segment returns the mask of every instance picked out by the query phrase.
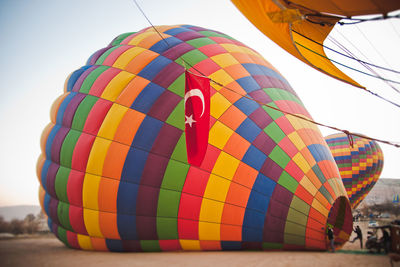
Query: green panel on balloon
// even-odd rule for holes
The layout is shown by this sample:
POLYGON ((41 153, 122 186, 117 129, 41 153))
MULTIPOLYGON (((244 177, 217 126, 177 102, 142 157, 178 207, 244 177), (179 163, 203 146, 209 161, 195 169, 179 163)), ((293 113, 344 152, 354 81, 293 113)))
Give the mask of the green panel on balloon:
POLYGON ((202 47, 206 45, 212 44, 216 44, 216 42, 208 38, 196 38, 198 39, 193 39, 186 42, 196 48, 198 48, 202 47))
POLYGON ((65 229, 59 228, 58 227, 57 236, 65 245, 68 245, 67 233, 65 229))
POLYGON ((107 66, 99 66, 87 76, 82 85, 79 92, 88 94, 93 84, 100 75, 105 71, 109 69, 109 67, 107 66))
POLYGON ((67 204, 63 202, 59 202, 57 213, 58 214, 58 218, 63 228, 67 229, 72 231, 72 228, 70 224, 69 217, 69 204, 67 204))
POLYGON ((141 240, 140 243, 141 246, 143 251, 153 252, 156 251, 161 251, 161 249, 157 240, 141 240))
POLYGON ((182 134, 174 150, 172 156, 171 154, 171 159, 178 160, 176 161, 186 162, 187 160, 186 144, 185 139, 185 134, 182 134))
POLYGON ((296 189, 297 189, 298 183, 294 178, 290 176, 287 172, 283 171, 278 181, 278 183, 293 193, 295 193, 296 189))
POLYGON ((265 132, 273 139, 275 143, 279 143, 285 136, 284 132, 283 132, 275 122, 271 122, 265 129, 264 127, 264 132, 265 132))
MULTIPOLYGON (((266 106, 262 106, 262 107, 268 114, 271 118, 275 120, 279 118, 284 115, 282 112, 268 107, 266 106)), ((268 103, 268 106, 275 107, 273 108, 278 108, 276 104, 274 103, 268 103)))
POLYGON ((167 168, 165 172, 163 181, 161 187, 161 188, 175 190, 179 192, 181 192, 184 184, 187 173, 189 169, 189 165, 186 164, 179 161, 178 161, 171 159, 168 164, 167 168))
POLYGON ((57 196, 59 200, 67 203, 69 202, 67 192, 67 188, 68 180, 70 172, 70 169, 62 166, 61 165, 57 173, 55 181, 55 189, 57 196))
POLYGON ((160 189, 159 197, 158 202, 158 206, 157 217, 171 217, 176 218, 178 215, 179 203, 181 195, 181 192, 178 192, 170 190, 160 189))
MULTIPOLYGON (((297 236, 299 235, 289 234, 285 233, 284 237, 284 241, 285 243, 299 246, 303 246, 305 244, 305 240, 304 236, 297 236)), ((305 226, 304 228, 300 227, 296 227, 298 228, 293 230, 295 232, 305 232, 305 226)))
POLYGON ((81 102, 78 107, 74 115, 74 117, 71 128, 77 130, 82 131, 85 125, 87 118, 88 115, 97 101, 98 101, 98 97, 87 95, 81 102))
POLYGON ((304 214, 308 214, 310 209, 310 206, 305 202, 298 197, 296 196, 295 195, 291 203, 291 208, 292 208, 304 214))
POLYGON ((291 159, 290 158, 279 146, 275 146, 271 153, 269 155, 270 158, 277 163, 280 167, 285 168, 291 159))
POLYGON ((61 165, 66 167, 71 168, 72 157, 76 143, 81 135, 81 132, 71 129, 68 133, 64 140, 61 150, 60 155, 60 161, 61 165))
POLYGON ((175 61, 178 63, 184 59, 185 64, 190 65, 188 66, 193 66, 202 61, 207 59, 208 57, 198 50, 192 50, 182 55, 182 59, 178 59, 175 61))
POLYGON ((183 120, 179 119, 179 115, 178 117, 177 114, 182 114, 182 113, 184 110, 184 103, 182 100, 175 108, 169 116, 165 122, 182 130, 186 129, 185 128, 184 124, 185 125, 183 120))
POLYGON ((234 40, 233 39, 233 38, 224 34, 218 33, 219 32, 209 31, 200 31, 198 32, 204 35, 204 36, 211 37, 220 37, 230 39, 234 40))
MULTIPOLYGON (((173 92, 178 95, 182 97, 184 97, 184 94, 185 76, 186 75, 182 74, 167 88, 169 91, 173 92)), ((177 127, 183 129, 184 127, 183 128, 179 127, 177 127)), ((171 113, 170 118, 172 115, 171 113)))
POLYGON ((171 240, 178 239, 179 237, 177 229, 178 227, 176 218, 169 218, 157 217, 157 232, 160 239, 165 240, 171 240))
POLYGON ((289 211, 287 218, 287 220, 291 221, 304 226, 304 228, 307 224, 308 217, 307 215, 300 212, 294 209, 290 208, 289 211))
POLYGON ((129 33, 125 33, 120 35, 116 38, 115 38, 111 44, 113 46, 119 45, 120 43, 128 37, 135 33, 136 32, 127 32, 129 33))
POLYGON ((264 242, 262 246, 263 246, 263 249, 268 250, 281 250, 283 248, 283 244, 277 243, 270 243, 264 242))
POLYGON ((100 65, 104 63, 104 62, 111 53, 117 49, 124 46, 120 45, 117 45, 109 49, 99 57, 100 58, 96 61, 96 65, 100 65))

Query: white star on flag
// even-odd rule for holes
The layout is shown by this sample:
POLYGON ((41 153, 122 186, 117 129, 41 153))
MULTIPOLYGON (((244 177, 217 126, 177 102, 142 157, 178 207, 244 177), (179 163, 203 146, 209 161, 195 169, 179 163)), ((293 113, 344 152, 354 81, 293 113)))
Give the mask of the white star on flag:
POLYGON ((192 127, 192 123, 197 122, 192 118, 193 114, 189 115, 191 116, 186 116, 185 114, 185 120, 186 118, 185 123, 185 124, 189 124, 190 127, 192 127))

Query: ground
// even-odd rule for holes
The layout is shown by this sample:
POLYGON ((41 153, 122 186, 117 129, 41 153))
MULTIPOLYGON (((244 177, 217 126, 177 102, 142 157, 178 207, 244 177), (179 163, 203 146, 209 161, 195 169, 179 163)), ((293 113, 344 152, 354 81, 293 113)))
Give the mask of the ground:
MULTIPOLYGON (((120 253, 100 252, 82 251, 67 248, 59 241, 54 237, 50 235, 41 237, 17 238, 0 240, 0 267, 13 266, 13 267, 22 266, 39 267, 54 266, 58 267, 69 266, 80 266, 87 267, 94 266, 98 267, 109 266, 177 266, 247 266, 297 266, 301 267, 340 266, 390 266, 390 261, 388 257, 384 255, 370 255, 361 251, 356 251, 359 247, 359 243, 350 244, 345 246, 342 251, 337 251, 336 253, 324 252, 274 252, 256 251, 212 252, 169 252, 147 253, 120 253), (353 251, 348 251, 353 248, 353 251)), ((393 266, 400 266, 399 262, 393 266)))

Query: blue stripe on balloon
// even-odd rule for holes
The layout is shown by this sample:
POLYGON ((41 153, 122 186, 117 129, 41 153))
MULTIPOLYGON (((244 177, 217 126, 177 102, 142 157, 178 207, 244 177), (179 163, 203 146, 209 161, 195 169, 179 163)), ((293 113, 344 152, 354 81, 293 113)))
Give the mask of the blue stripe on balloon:
POLYGON ((62 127, 59 125, 55 125, 50 132, 48 137, 47 137, 45 150, 46 156, 46 158, 51 158, 51 154, 52 144, 54 139, 58 132, 62 127))
POLYGON ((77 94, 77 92, 71 92, 71 93, 67 95, 60 105, 58 109, 57 114, 56 123, 62 125, 63 121, 64 114, 66 109, 67 109, 68 105, 71 101, 77 94))
POLYGON ((149 83, 141 92, 137 97, 133 103, 131 107, 131 109, 133 109, 141 112, 147 114, 148 112, 153 106, 155 102, 165 90, 164 88, 158 85, 153 83, 149 83))
POLYGON ((319 162, 325 160, 330 160, 332 159, 332 155, 330 151, 326 146, 319 144, 311 144, 313 145, 309 145, 308 148, 311 153, 316 161, 317 162, 319 162))
POLYGON ((136 216, 134 215, 127 215, 118 213, 117 216, 117 221, 118 231, 120 236, 122 240, 137 240, 138 236, 136 230, 136 216))
POLYGON ((148 49, 155 52, 159 54, 161 54, 167 50, 181 43, 182 43, 182 41, 174 37, 170 37, 159 41, 151 47, 148 49))
POLYGON ((133 146, 139 148, 143 149, 146 151, 151 151, 153 144, 159 133, 159 132, 163 125, 163 122, 160 121, 151 117, 147 116, 143 121, 140 126, 136 134, 132 143, 133 146))
POLYGON ((235 81, 248 93, 255 91, 260 89, 260 85, 258 84, 254 78, 250 77, 246 77, 238 79, 235 81))
POLYGON ((149 152, 139 149, 131 147, 127 155, 123 168, 121 175, 121 181, 127 181, 133 183, 139 184, 147 159, 149 152))
POLYGON ((67 83, 67 87, 66 88, 67 92, 71 92, 76 82, 79 78, 87 69, 91 67, 90 65, 86 65, 88 66, 84 66, 77 70, 72 73, 69 78, 67 83))
POLYGON ((262 241, 263 231, 265 219, 268 208, 269 203, 271 196, 276 184, 274 181, 261 174, 259 174, 253 186, 253 189, 250 194, 246 209, 243 222, 243 241, 262 241))
POLYGON ((247 118, 241 123, 241 124, 236 131, 236 132, 244 138, 251 143, 252 143, 262 130, 262 129, 257 126, 251 119, 247 118))
POLYGON ((279 74, 273 70, 265 66, 257 64, 251 63, 243 63, 242 66, 253 76, 259 75, 263 75, 276 78, 286 83, 288 82, 279 74))
POLYGON ((40 176, 41 182, 41 184, 46 192, 47 192, 47 174, 50 166, 52 162, 50 160, 46 159, 43 165, 40 176))
POLYGON ((192 31, 191 30, 183 28, 172 28, 174 29, 170 29, 164 32, 164 34, 165 34, 169 35, 174 36, 181 33, 186 32, 192 31))
POLYGON ((266 155, 254 146, 252 145, 250 145, 250 146, 243 157, 242 161, 248 165, 259 171, 264 163, 267 157, 266 155))
POLYGON ((222 250, 241 250, 242 246, 240 241, 221 241, 221 246, 222 250))
POLYGON ((106 245, 109 250, 109 251, 116 252, 124 252, 125 250, 123 246, 123 244, 121 240, 111 239, 105 239, 106 245))
POLYGON ((159 56, 153 60, 145 67, 140 71, 138 75, 141 77, 142 77, 151 81, 160 71, 172 62, 173 61, 163 56, 159 56))
POLYGON ((234 105, 244 113, 248 116, 261 106, 254 101, 243 97, 242 98, 235 102, 234 105))

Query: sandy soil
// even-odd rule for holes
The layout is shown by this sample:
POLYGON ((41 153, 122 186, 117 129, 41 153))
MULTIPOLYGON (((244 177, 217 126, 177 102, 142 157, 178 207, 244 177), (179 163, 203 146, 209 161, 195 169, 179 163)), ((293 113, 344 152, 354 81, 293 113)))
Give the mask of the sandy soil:
MULTIPOLYGON (((173 252, 151 253, 123 253, 93 252, 74 250, 66 247, 54 237, 49 236, 38 238, 21 238, 4 240, 0 240, 0 267, 13 266, 24 266, 37 267, 54 266, 58 267, 69 266, 79 266, 83 267, 94 266, 98 267, 107 266, 173 266, 258 266, 297 266, 301 267, 344 266, 390 266, 390 261, 388 257, 383 255, 353 254, 349 254, 338 251, 337 253, 321 252, 255 252, 251 251, 233 252, 173 252)), ((343 248, 345 249, 358 248, 360 243, 355 243, 343 248)), ((400 266, 399 262, 394 266, 400 266)))

